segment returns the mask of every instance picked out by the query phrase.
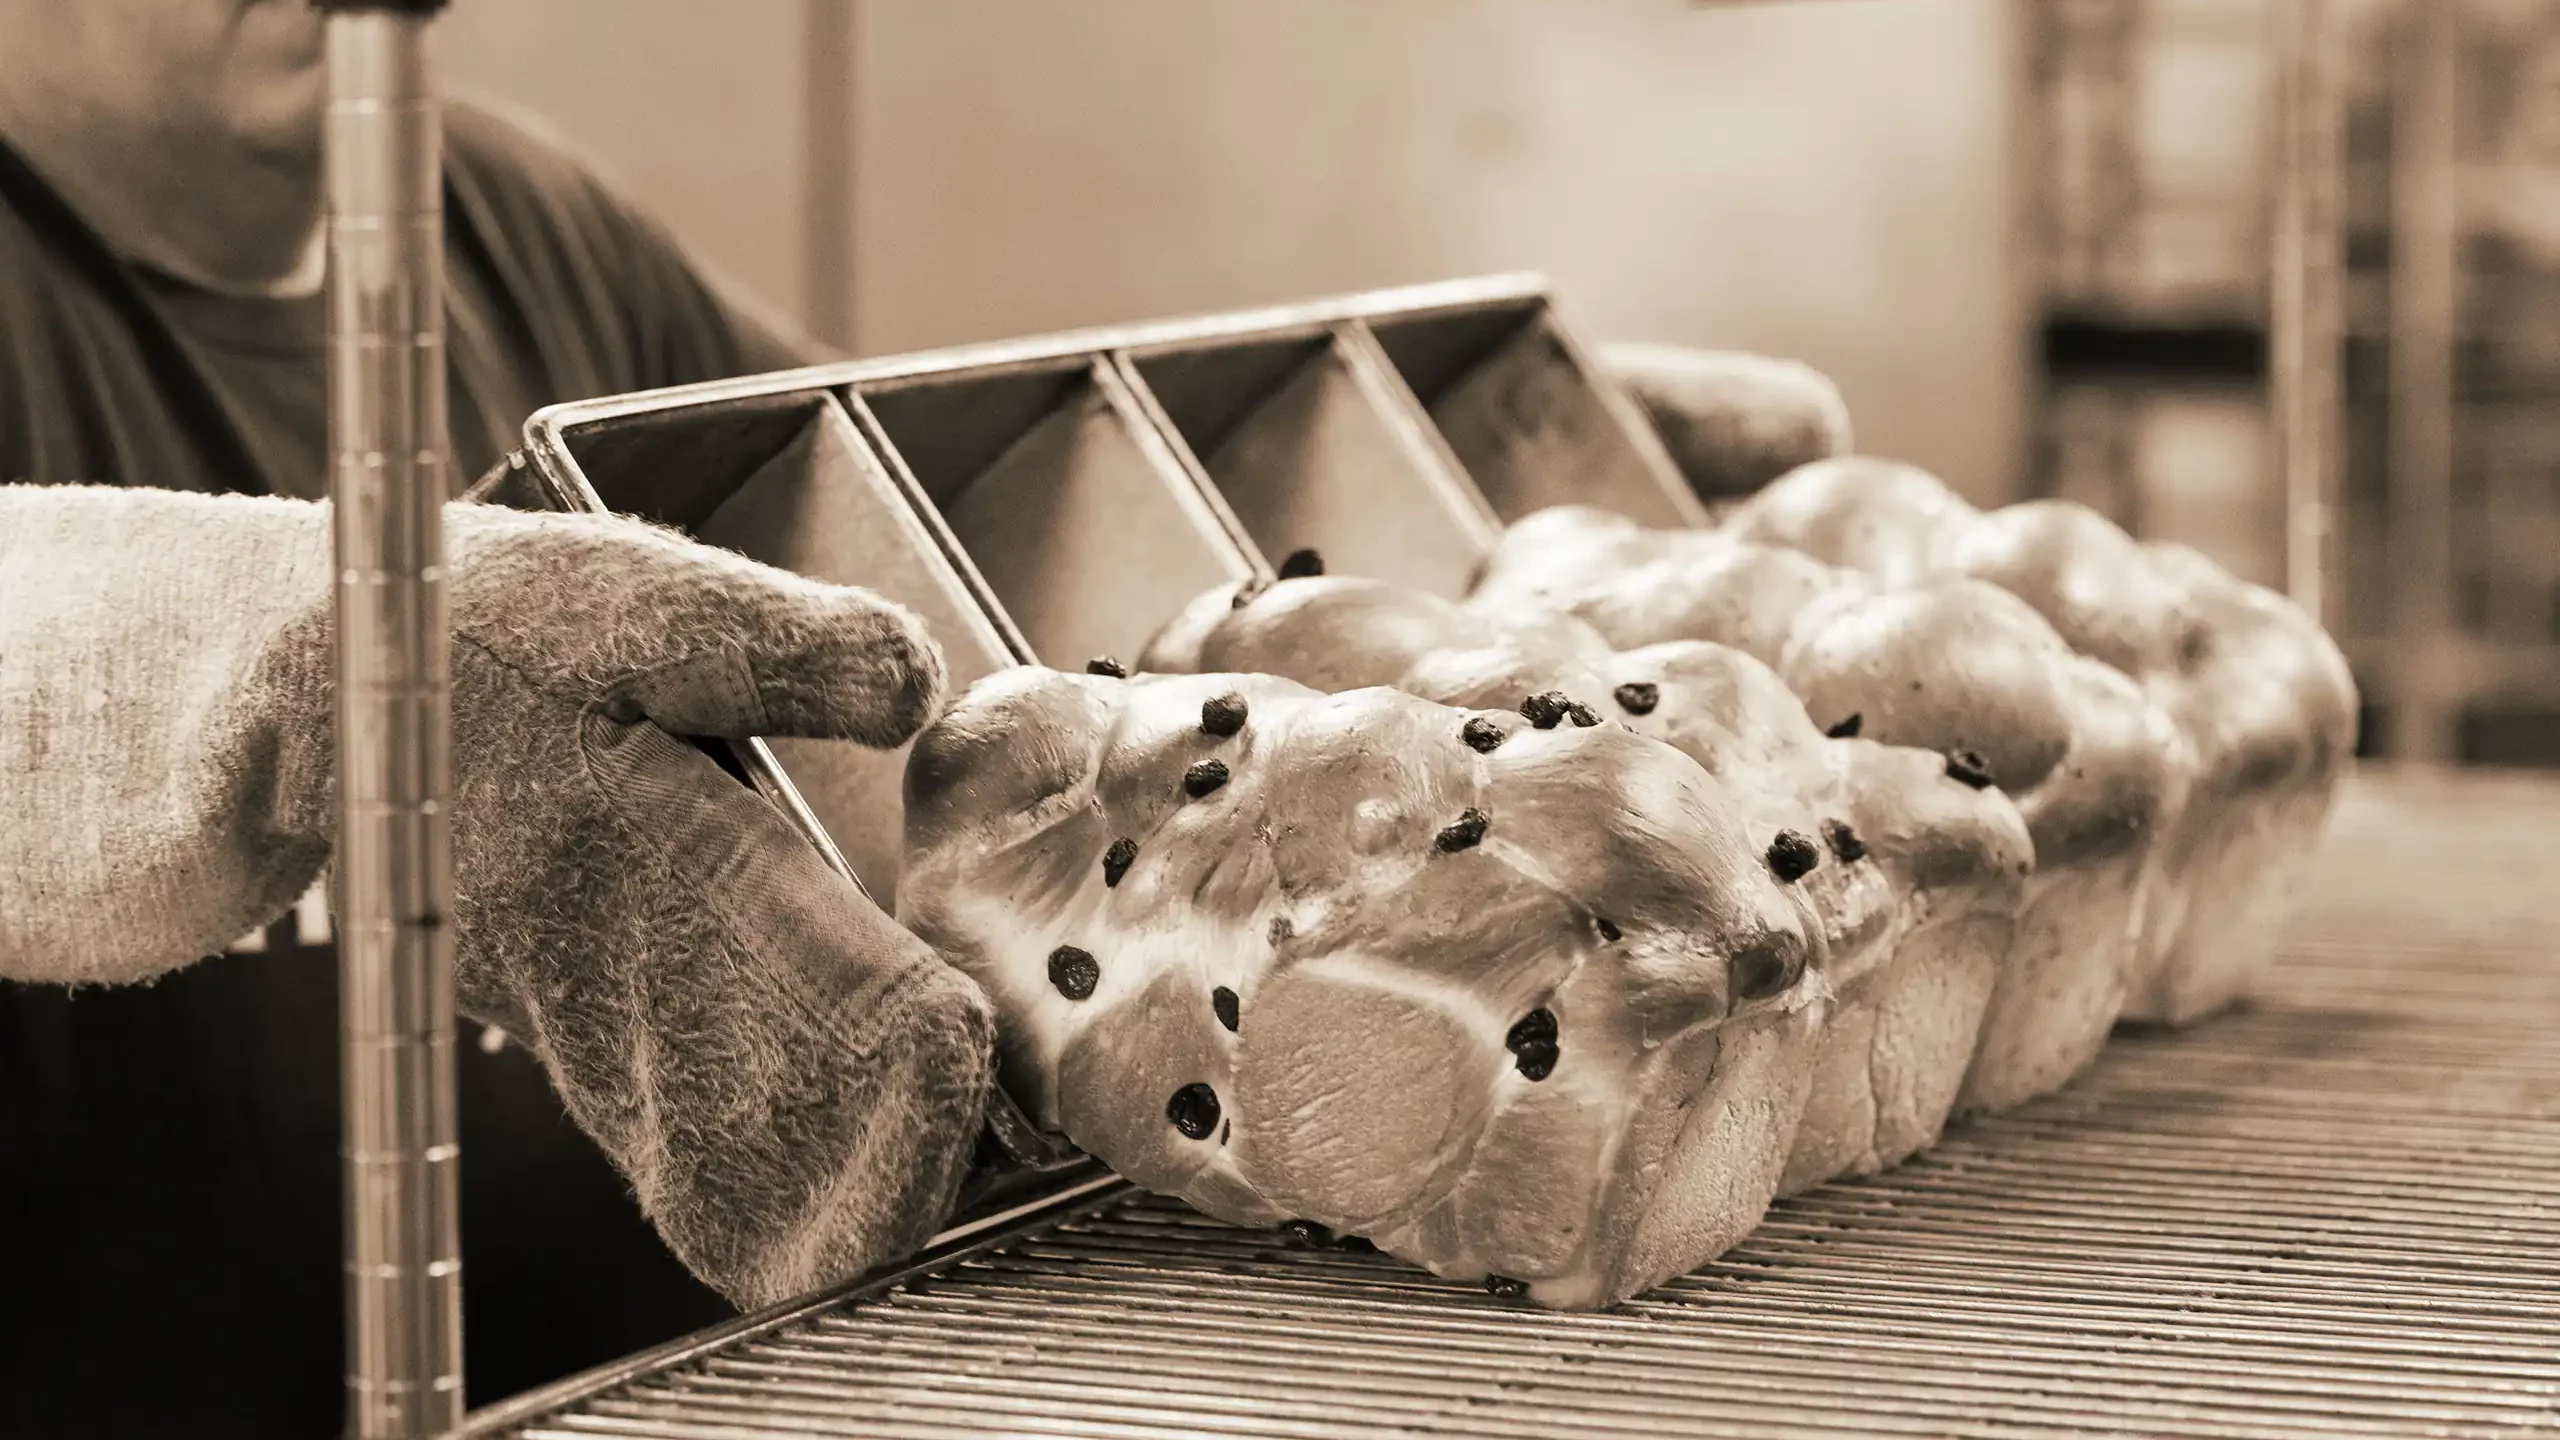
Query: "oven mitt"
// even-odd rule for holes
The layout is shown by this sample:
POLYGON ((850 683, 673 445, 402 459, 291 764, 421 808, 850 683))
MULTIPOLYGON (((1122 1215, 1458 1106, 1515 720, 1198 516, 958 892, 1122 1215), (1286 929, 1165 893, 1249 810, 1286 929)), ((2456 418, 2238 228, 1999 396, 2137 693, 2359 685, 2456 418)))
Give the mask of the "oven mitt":
POLYGON ((1712 506, 1744 497, 1798 466, 1851 451, 1853 439, 1846 403, 1836 385, 1821 372, 1802 362, 1749 353, 1643 342, 1621 342, 1602 346, 1600 363, 1636 398, 1693 490, 1712 506))
MULTIPOLYGON (((531 1046, 575 1119, 624 1172, 665 1241, 696 1274, 743 1308, 776 1302, 910 1251, 945 1220, 980 1136, 991 1076, 992 1022, 982 993, 829 868, 772 806, 679 736, 801 735, 892 747, 932 718, 944 679, 939 654, 912 615, 862 590, 813 583, 624 518, 532 514, 462 503, 447 509, 454 718, 454 924, 460 1008, 531 1046)), ((287 909, 328 862, 335 823, 330 511, 309 502, 85 487, 0 486, 0 976, 75 984, 141 981, 190 962, 287 909)))

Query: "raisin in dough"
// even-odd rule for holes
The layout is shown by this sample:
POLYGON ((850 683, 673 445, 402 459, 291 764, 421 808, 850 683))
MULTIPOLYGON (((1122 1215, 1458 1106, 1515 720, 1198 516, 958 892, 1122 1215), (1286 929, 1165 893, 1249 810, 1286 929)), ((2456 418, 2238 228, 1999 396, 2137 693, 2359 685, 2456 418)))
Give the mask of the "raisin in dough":
POLYGON ((1519 614, 1500 622, 1427 593, 1356 578, 1311 578, 1206 593, 1163 630, 1139 662, 1148 671, 1249 671, 1281 675, 1331 691, 1383 684, 1445 704, 1518 711, 1535 727, 1622 725, 1669 742, 1722 781, 1736 800, 1749 841, 1812 903, 1826 938, 1823 972, 1834 995, 1806 1118, 1796 1137, 1780 1193, 1894 1164, 1936 1141, 1968 1067, 2001 961, 2009 951, 2032 853, 2024 821, 2006 796, 1950 778, 1943 755, 1824 735, 1769 667, 1728 646, 1682 641, 1620 653, 1590 627, 1563 614, 1519 614))
POLYGON ((1080 676, 1022 667, 981 680, 918 741, 910 758, 900 918, 979 981, 997 1006, 1003 1081, 1028 1112, 1136 1183, 1238 1224, 1313 1221, 1455 1278, 1496 1280, 1552 1307, 1608 1304, 1706 1262, 1755 1226, 1776 1185, 1806 1099, 1826 998, 1818 973, 1823 936, 1803 887, 1780 882, 1745 834, 1739 798, 1677 751, 1620 726, 1537 728, 1516 713, 1469 712, 1380 688, 1330 696, 1274 676, 1080 676))
POLYGON ((1957 1110, 1999 1110, 2060 1087, 2097 1055, 2121 1010, 2156 836, 2182 805, 2193 761, 2171 721, 2120 671, 2076 654, 2026 602, 1987 582, 1951 577, 1899 588, 1790 549, 1750 544, 1722 531, 1645 531, 1628 519, 1585 507, 1555 507, 1510 526, 1467 605, 1493 617, 1567 610, 1622 647, 1693 638, 1731 645, 1770 665, 1823 727, 1950 755, 1950 769, 1977 784, 1996 785, 2013 797, 2033 839, 2034 870, 1957 1110))
POLYGON ((2314 850, 2355 739, 2357 696, 2345 659, 2317 623, 2284 597, 2237 579, 2188 547, 2136 541, 2093 509, 2065 501, 2039 501, 1979 512, 1924 469, 1870 458, 1850 457, 1808 465, 1781 479, 1735 514, 1730 528, 1744 539, 1787 546, 1901 586, 1955 574, 1987 581, 2025 600, 2076 651, 2128 674, 2171 719, 2194 754, 2196 777, 2187 803, 2161 847, 2124 1009, 2128 1018, 2183 1023, 2220 1008, 2243 992, 2263 965, 2314 850))

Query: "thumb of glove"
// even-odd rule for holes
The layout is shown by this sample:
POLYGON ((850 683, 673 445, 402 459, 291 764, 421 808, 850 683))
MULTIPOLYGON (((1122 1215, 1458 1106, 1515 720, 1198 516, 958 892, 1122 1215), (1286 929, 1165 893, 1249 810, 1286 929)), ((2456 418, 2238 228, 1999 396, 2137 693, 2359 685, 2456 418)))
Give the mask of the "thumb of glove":
POLYGON ((626 724, 645 719, 672 734, 708 738, 771 736, 849 740, 882 749, 902 744, 934 716, 944 694, 946 670, 939 650, 915 614, 867 590, 809 580, 629 519, 598 516, 522 516, 490 507, 456 506, 451 512, 456 632, 545 684, 597 700, 609 717, 626 724))

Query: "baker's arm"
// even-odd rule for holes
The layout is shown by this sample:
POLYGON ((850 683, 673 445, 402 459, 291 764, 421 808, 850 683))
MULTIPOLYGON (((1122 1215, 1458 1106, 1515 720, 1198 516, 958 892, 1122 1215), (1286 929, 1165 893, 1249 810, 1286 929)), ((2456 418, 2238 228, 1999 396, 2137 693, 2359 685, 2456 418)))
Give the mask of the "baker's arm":
POLYGON ((329 855, 319 777, 288 774, 280 742, 287 716, 309 702, 273 693, 260 661, 298 610, 328 590, 326 512, 319 507, 256 498, 211 508, 168 494, 22 485, 0 488, 0 807, 13 821, 0 829, 0 977, 70 983, 143 981, 187 963, 280 913, 314 880, 329 855))
MULTIPOLYGON (((696 1273, 743 1306, 780 1299, 911 1249, 946 1215, 977 1138, 990 1071, 991 1024, 980 992, 821 863, 772 808, 678 736, 803 735, 885 747, 929 719, 942 685, 940 658, 911 615, 860 590, 818 585, 626 520, 455 507, 448 512, 454 687, 455 945, 462 1008, 528 1042, 572 1113, 626 1174, 669 1244, 696 1273)), ((328 861, 334 820, 328 509, 305 502, 82 487, 0 487, 0 857, 0 977, 65 983, 136 982, 177 968, 284 910, 328 861)))

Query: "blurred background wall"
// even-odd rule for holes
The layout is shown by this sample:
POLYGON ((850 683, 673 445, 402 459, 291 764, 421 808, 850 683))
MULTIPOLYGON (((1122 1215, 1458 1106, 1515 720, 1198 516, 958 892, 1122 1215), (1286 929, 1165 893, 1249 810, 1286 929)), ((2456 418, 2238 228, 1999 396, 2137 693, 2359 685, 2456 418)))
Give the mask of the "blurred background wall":
POLYGON ((1728 8, 1670 0, 1084 0, 729 0, 457 0, 442 31, 455 80, 538 111, 615 175, 700 254, 822 338, 871 354, 1494 270, 1543 269, 1592 333, 1751 347, 1810 359, 1839 379, 1870 447, 1929 465, 1983 500, 2014 497, 2023 482, 2028 332, 2012 221, 2015 15, 2009 0, 1841 0, 1728 8))
POLYGON ((705 261, 777 310, 805 322, 810 304, 805 278, 808 224, 805 142, 811 64, 803 56, 810 11, 841 0, 734 0, 714 6, 694 0, 458 0, 438 23, 437 36, 450 84, 530 112, 589 158, 705 261))

